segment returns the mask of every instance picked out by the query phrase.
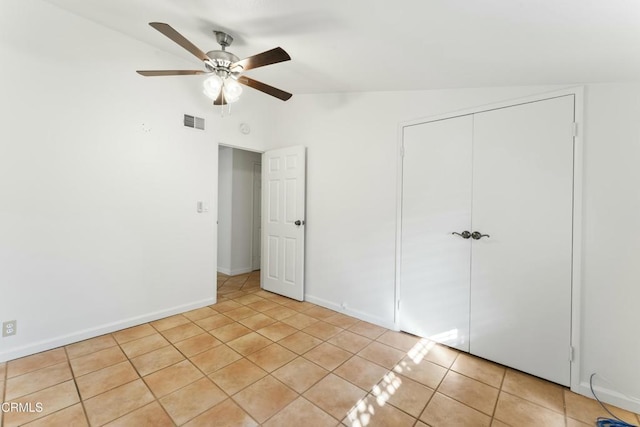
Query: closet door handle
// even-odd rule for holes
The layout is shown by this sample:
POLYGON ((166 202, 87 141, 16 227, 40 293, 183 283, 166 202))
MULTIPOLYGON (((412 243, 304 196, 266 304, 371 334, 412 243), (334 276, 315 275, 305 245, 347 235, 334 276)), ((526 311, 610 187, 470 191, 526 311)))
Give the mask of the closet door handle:
POLYGON ((483 237, 485 237, 489 238, 491 236, 487 234, 481 234, 480 232, 474 231, 471 235, 471 237, 475 240, 479 240, 483 237))
POLYGON ((469 239, 472 235, 470 232, 465 230, 461 233, 455 232, 450 233, 453 235, 457 235, 460 236, 465 239, 469 239))

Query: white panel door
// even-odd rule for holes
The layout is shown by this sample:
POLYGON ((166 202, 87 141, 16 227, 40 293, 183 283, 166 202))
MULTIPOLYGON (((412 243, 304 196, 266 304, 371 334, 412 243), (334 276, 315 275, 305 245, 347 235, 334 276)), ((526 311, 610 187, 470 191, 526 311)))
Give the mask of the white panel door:
POLYGON ((569 352, 571 317, 573 141, 574 99, 573 95, 474 114, 473 173, 473 230, 491 236, 472 241, 470 345, 471 353, 564 385, 569 385, 570 375, 569 352))
POLYGON ((469 232, 471 224, 472 116, 464 116, 440 121, 405 127, 403 133, 404 149, 403 166, 400 311, 400 328, 405 331, 468 351, 469 322, 470 240, 451 233, 469 232))
POLYGON ((301 301, 304 299, 304 273, 305 175, 306 164, 305 147, 297 146, 264 152, 262 161, 263 229, 262 243, 263 249, 261 275, 261 288, 301 301))

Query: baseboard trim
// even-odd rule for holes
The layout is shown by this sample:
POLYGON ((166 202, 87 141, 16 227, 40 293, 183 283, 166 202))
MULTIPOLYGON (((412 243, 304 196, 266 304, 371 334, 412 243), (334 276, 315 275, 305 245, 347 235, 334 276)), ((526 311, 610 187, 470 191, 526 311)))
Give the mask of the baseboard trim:
MULTIPOLYGON (((640 401, 635 400, 621 393, 611 389, 594 385, 594 390, 601 401, 627 410, 636 413, 640 413, 640 401)), ((576 393, 580 394, 593 399, 593 398, 588 381, 582 381, 576 389, 571 389, 576 393)), ((635 423, 635 420, 624 420, 628 422, 635 423)))
POLYGON ((170 316, 217 303, 216 302, 216 297, 206 299, 161 310, 94 327, 30 344, 0 352, 0 363, 67 345, 106 334, 170 316))
POLYGON ((388 329, 395 330, 395 326, 393 320, 387 321, 377 316, 374 316, 364 312, 346 307, 342 307, 340 304, 307 294, 305 294, 305 300, 311 303, 330 309, 373 324, 384 327, 388 329))

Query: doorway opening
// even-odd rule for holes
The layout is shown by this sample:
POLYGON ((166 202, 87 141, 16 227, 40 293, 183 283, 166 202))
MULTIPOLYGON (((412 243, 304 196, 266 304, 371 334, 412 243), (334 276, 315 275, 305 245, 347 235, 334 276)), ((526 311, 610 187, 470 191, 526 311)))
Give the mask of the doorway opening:
POLYGON ((219 145, 218 170, 218 198, 217 277, 219 298, 227 296, 232 297, 234 292, 243 291, 260 286, 261 242, 261 194, 262 188, 261 169, 262 157, 261 153, 219 145))

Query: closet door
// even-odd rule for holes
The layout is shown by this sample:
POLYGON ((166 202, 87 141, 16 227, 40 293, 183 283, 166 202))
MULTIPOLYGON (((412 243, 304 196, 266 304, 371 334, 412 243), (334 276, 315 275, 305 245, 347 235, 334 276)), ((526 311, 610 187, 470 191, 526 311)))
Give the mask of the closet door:
POLYGON ((491 235, 472 242, 471 272, 470 352, 477 355, 567 386, 570 381, 569 355, 571 316, 573 141, 574 99, 572 95, 474 114, 473 175, 473 209, 472 230, 491 235))
POLYGON ((468 351, 469 319, 470 241, 452 233, 471 229, 471 168, 472 116, 463 116, 455 118, 412 126, 404 127, 401 258, 400 326, 402 330, 468 351))

